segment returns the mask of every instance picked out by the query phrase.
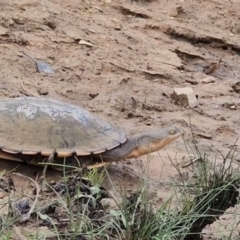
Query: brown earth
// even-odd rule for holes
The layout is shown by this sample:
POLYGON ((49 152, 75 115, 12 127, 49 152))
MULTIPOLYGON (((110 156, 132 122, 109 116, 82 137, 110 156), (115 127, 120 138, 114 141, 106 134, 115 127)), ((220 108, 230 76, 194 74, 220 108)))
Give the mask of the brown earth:
MULTIPOLYGON (((130 135, 154 127, 176 124, 186 133, 185 142, 180 138, 158 153, 152 154, 149 165, 151 190, 156 193, 161 202, 170 195, 170 188, 158 184, 159 179, 163 182, 179 177, 173 162, 181 163, 183 157, 188 155, 185 144, 191 144, 190 118, 199 149, 215 154, 218 150, 226 154, 234 144, 240 133, 240 102, 238 85, 232 86, 237 83, 240 76, 240 19, 239 15, 240 5, 238 0, 191 0, 175 0, 171 1, 163 0, 134 1, 126 0, 96 0, 88 1, 64 0, 60 1, 54 0, 1 0, 0 5, 0 98, 34 95, 62 100, 82 106, 104 119, 123 127, 130 135), (192 87, 199 100, 199 105, 193 109, 178 106, 172 99, 173 87, 192 87), (32 57, 50 64, 55 71, 55 74, 45 74, 37 72, 36 65, 28 58, 23 55, 23 51, 32 57), (201 81, 212 76, 213 82, 204 83, 201 81), (80 40, 87 41, 91 46, 78 44, 80 40)), ((109 169, 115 187, 123 186, 130 190, 135 189, 140 176, 147 163, 147 156, 139 159, 113 164, 109 169)), ((30 176, 33 172, 32 167, 21 166, 22 170, 30 176)), ((8 169, 13 166, 9 162, 2 164, 1 169, 8 169)))

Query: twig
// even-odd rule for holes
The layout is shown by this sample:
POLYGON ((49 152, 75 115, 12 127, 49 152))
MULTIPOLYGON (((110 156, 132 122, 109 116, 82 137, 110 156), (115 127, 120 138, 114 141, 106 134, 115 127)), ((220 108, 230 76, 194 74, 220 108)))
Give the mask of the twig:
POLYGON ((36 64, 36 60, 25 52, 23 51, 20 52, 31 60, 36 64))
POLYGON ((180 167, 184 168, 187 167, 197 161, 201 160, 201 157, 197 157, 191 160, 185 164, 184 164, 180 167))
POLYGON ((24 87, 23 82, 21 82, 21 86, 24 91, 35 97, 41 97, 37 95, 32 92, 24 87))
POLYGON ((112 84, 113 86, 113 82, 111 80, 111 86, 109 99, 106 101, 108 102, 112 101, 111 100, 113 88, 112 84))
POLYGON ((24 222, 28 220, 29 220, 30 217, 35 208, 36 204, 38 200, 40 191, 40 187, 39 187, 38 183, 31 178, 22 174, 18 173, 12 173, 15 175, 19 176, 28 180, 34 183, 34 184, 36 188, 36 196, 34 201, 30 209, 27 214, 23 215, 20 221, 20 222, 24 222))

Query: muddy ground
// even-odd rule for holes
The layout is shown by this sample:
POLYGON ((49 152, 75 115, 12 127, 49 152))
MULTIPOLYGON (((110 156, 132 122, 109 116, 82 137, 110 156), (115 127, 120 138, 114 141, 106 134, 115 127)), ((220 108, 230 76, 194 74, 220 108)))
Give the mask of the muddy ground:
MULTIPOLYGON (((237 83, 240 76, 240 46, 239 42, 240 24, 240 5, 238 0, 227 1, 221 0, 182 0, 178 1, 156 0, 140 1, 122 0, 94 0, 88 1, 64 0, 60 1, 54 0, 1 0, 0 5, 0 97, 37 96, 62 100, 82 106, 104 119, 122 127, 130 134, 153 128, 176 124, 185 132, 185 141, 178 139, 160 152, 152 154, 149 166, 152 191, 156 193, 161 202, 169 196, 169 187, 156 185, 157 180, 167 181, 171 178, 177 179, 178 174, 172 162, 181 163, 183 157, 188 155, 185 143, 191 144, 190 118, 199 149, 216 154, 219 149, 225 155, 234 144, 240 133, 240 100, 239 96, 240 88, 237 83), (191 86, 198 98, 199 104, 194 110, 179 106, 172 98, 173 88, 191 86), (55 74, 45 74, 37 72, 36 65, 28 58, 23 55, 23 51, 32 57, 50 64, 54 70, 55 74), (80 39, 88 43, 79 44, 80 39)), ((147 156, 135 160, 113 164, 109 170, 115 187, 125 186, 129 191, 135 189, 139 178, 147 163, 147 156)), ((30 177, 33 172, 32 167, 21 167, 30 177)), ((6 162, 1 167, 8 169, 10 164, 6 162)))

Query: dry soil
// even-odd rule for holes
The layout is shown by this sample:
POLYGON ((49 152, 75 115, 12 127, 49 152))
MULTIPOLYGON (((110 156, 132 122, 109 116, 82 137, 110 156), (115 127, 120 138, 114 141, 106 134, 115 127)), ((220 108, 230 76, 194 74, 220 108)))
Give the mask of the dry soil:
MULTIPOLYGON (((160 203, 170 195, 170 188, 156 183, 160 180, 164 182, 178 179, 179 175, 174 165, 184 162, 183 158, 188 155, 186 144, 192 144, 192 130, 200 151, 210 151, 214 155, 219 151, 226 154, 235 143, 240 133, 240 97, 240 88, 238 83, 240 75, 240 46, 239 42, 240 30, 240 4, 238 0, 171 0, 141 0, 137 1, 125 0, 61 0, 0 0, 0 98, 23 96, 38 96, 62 100, 84 107, 98 116, 122 127, 131 135, 151 128, 177 124, 185 134, 184 140, 180 138, 159 152, 152 155, 150 160, 145 157, 115 164, 110 167, 110 173, 115 188, 123 186, 129 190, 135 189, 143 171, 148 164, 150 175, 150 187, 158 197, 160 203), (198 107, 192 109, 176 104, 172 98, 173 88, 191 86, 199 101, 198 107), (35 59, 43 61, 51 65, 55 72, 54 74, 39 73, 34 62, 24 56, 23 51, 35 59)), ((33 174, 33 168, 21 165, 22 170, 29 175, 33 174)), ((1 164, 1 168, 9 169, 10 162, 1 164)))

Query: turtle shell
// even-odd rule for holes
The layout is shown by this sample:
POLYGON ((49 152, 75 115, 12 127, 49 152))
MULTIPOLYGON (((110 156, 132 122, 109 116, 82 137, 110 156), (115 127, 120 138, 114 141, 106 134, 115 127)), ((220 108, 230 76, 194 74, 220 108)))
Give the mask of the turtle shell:
POLYGON ((98 154, 116 147, 125 142, 127 138, 126 134, 124 130, 100 119, 81 107, 57 100, 33 97, 21 97, 17 98, 4 99, 0 100, 0 149, 5 152, 15 154, 19 153, 29 155, 41 154, 43 156, 49 156, 55 151, 58 157, 80 156, 84 156, 92 154, 98 154))

